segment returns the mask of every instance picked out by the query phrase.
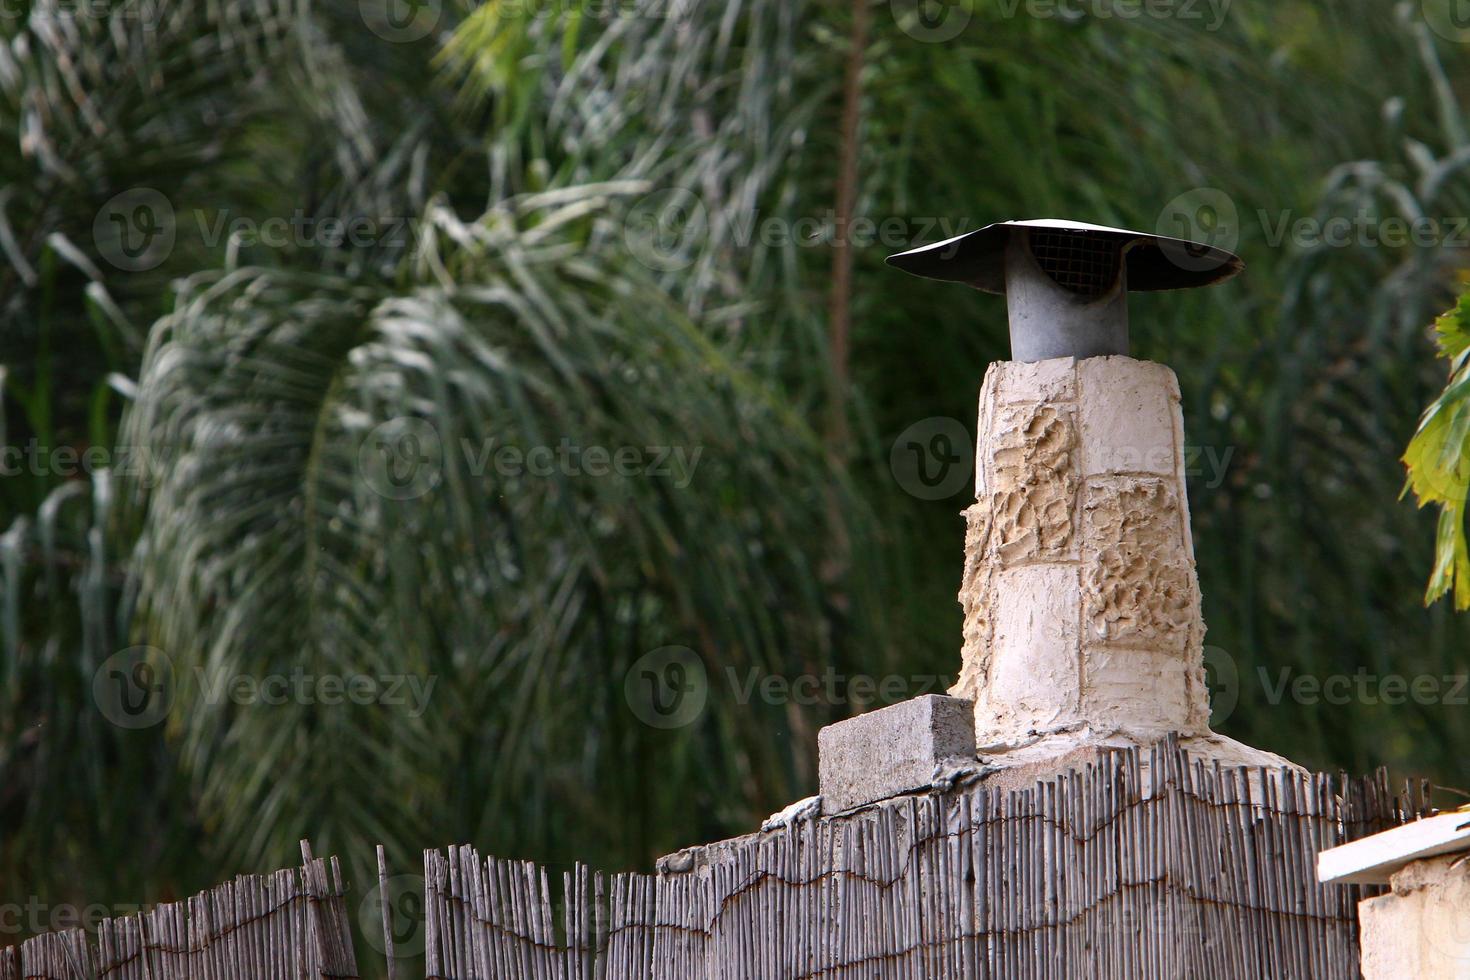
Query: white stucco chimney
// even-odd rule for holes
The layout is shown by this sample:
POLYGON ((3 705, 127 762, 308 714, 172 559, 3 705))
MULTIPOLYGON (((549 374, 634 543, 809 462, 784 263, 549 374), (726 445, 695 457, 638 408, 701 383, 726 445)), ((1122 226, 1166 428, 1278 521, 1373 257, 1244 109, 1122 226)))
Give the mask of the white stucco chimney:
POLYGON ((1039 761, 1091 745, 1147 744, 1178 731, 1193 755, 1232 763, 1279 766, 1287 761, 1211 733, 1203 657, 1204 632, 1186 492, 1184 434, 1177 378, 1167 366, 1128 357, 1127 291, 1206 286, 1238 273, 1243 263, 1224 250, 1122 229, 1048 220, 1005 223, 889 258, 889 263, 920 276, 958 282, 1007 296, 1013 360, 991 364, 980 393, 975 504, 967 509, 966 559, 960 595, 965 614, 962 674, 951 694, 974 700, 978 754, 993 764, 1039 761))

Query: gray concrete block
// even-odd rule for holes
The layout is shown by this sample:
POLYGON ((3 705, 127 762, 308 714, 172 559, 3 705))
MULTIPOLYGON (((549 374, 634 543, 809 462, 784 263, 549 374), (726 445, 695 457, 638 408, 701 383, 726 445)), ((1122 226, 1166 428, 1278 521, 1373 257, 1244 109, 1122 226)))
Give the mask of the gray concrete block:
POLYGON ((937 770, 976 764, 976 745, 973 701, 940 695, 925 695, 824 727, 819 734, 819 778, 823 814, 832 814, 904 793, 929 788, 937 770))

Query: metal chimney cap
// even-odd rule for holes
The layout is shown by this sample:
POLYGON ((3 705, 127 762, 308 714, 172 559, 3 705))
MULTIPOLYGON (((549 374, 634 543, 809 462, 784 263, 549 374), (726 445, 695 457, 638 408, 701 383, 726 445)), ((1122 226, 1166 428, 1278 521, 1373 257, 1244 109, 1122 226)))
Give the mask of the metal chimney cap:
POLYGON ((1056 219, 1031 219, 1000 222, 946 240, 888 256, 886 263, 916 276, 966 284, 985 292, 1005 294, 1005 260, 1007 243, 1018 230, 1034 230, 1098 241, 1114 240, 1126 259, 1126 288, 1130 291, 1156 291, 1206 286, 1231 278, 1245 268, 1241 259, 1229 251, 1209 245, 1137 231, 1056 219))

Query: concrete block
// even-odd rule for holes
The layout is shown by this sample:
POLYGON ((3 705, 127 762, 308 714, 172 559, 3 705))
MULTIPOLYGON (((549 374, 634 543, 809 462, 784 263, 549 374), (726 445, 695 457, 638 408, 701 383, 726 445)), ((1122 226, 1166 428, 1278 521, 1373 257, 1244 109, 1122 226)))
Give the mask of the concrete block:
POLYGON ((1118 473, 1144 473, 1175 477, 1179 463, 1175 445, 1176 415, 1180 412, 1177 379, 1165 365, 1118 356, 1081 359, 1077 370, 1080 388, 1081 461, 1084 476, 1118 473))
POLYGON ((947 769, 975 763, 974 707, 969 700, 939 695, 924 695, 824 727, 819 733, 819 775, 823 814, 831 814, 905 793, 928 788, 933 781, 936 767, 947 769))

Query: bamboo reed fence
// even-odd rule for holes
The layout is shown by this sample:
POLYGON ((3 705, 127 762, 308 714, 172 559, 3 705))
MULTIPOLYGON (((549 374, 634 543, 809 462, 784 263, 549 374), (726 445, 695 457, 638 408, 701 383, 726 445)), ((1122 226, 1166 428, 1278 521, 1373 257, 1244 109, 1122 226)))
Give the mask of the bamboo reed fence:
POLYGON ((326 861, 312 856, 309 844, 302 842, 303 866, 264 875, 242 875, 182 902, 162 904, 137 915, 103 920, 92 935, 80 929, 35 936, 17 947, 0 950, 0 980, 197 980, 358 978, 358 972, 344 900, 346 892, 337 858, 330 858, 330 881, 326 861))
POLYGON ((998 793, 982 783, 959 790, 904 798, 839 819, 804 821, 780 831, 695 850, 688 871, 657 875, 593 873, 581 865, 564 874, 555 894, 543 867, 482 856, 468 846, 425 852, 426 971, 433 980, 496 978, 602 980, 959 978, 1173 980, 1177 978, 1350 978, 1359 976, 1356 907, 1364 889, 1317 884, 1314 859, 1320 849, 1396 825, 1428 810, 1423 787, 1395 799, 1384 775, 1361 779, 1224 769, 1192 761, 1172 740, 1143 755, 1137 751, 1108 754, 1095 766, 1025 790, 998 793))
MULTIPOLYGON (((1149 750, 1109 752, 1087 767, 1025 789, 1003 791, 982 780, 946 791, 903 797, 838 817, 803 820, 776 831, 680 852, 686 858, 658 875, 597 873, 580 864, 553 880, 543 866, 483 856, 467 845, 424 852, 425 968, 429 980, 845 980, 982 980, 1350 978, 1358 977, 1357 901, 1378 889, 1317 884, 1314 858, 1321 849, 1398 825, 1430 811, 1426 784, 1412 784, 1395 796, 1384 772, 1361 778, 1222 768, 1192 760, 1171 739, 1149 750)), ((103 923, 94 937, 77 930, 40 936, 0 953, 0 980, 212 980, 358 977, 339 867, 314 858, 303 841, 303 868, 235 879, 186 901, 103 923)), ((381 909, 389 980, 408 976, 393 952, 393 912, 386 902, 381 909)), ((389 872, 379 847, 380 888, 389 872)))

